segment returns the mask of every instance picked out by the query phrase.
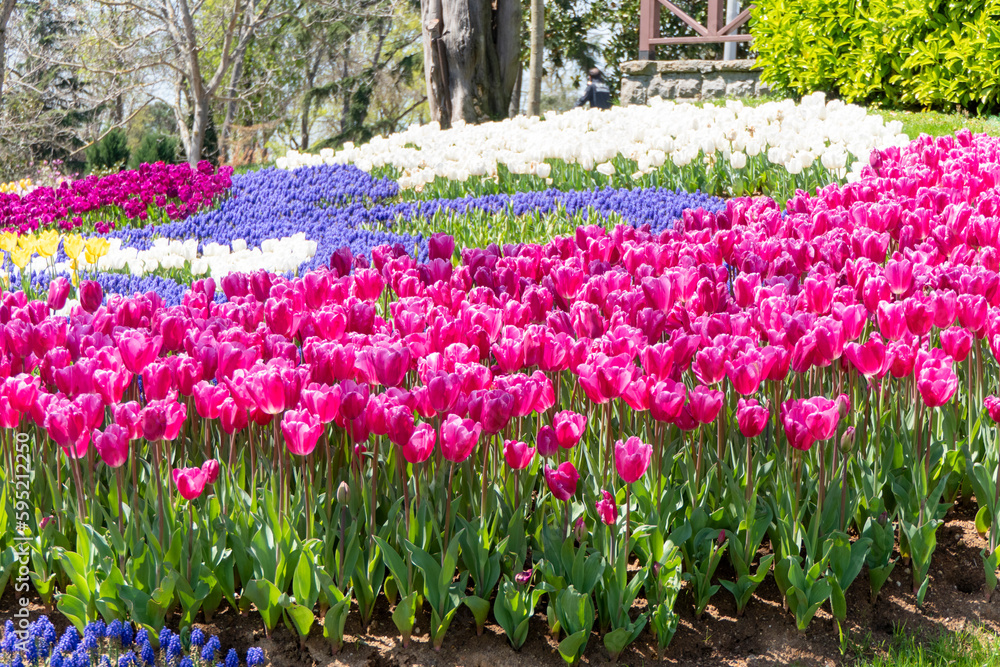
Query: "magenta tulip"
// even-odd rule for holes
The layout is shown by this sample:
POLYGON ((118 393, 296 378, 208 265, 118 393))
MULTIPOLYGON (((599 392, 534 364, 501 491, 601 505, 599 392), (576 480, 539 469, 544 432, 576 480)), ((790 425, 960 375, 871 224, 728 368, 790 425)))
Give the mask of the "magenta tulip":
POLYGON ((736 416, 738 425, 741 432, 746 438, 753 438, 759 436, 766 428, 769 417, 769 410, 754 399, 741 399, 738 400, 736 416))
POLYGON ((319 438, 323 431, 323 425, 316 416, 307 410, 288 410, 284 415, 281 424, 281 428, 285 441, 286 446, 292 454, 303 456, 310 454, 315 448, 319 438))
POLYGON ((602 490, 602 499, 594 503, 601 521, 607 525, 614 525, 617 519, 617 508, 614 498, 610 492, 602 490))
POLYGON ((208 481, 208 475, 200 468, 190 468, 176 469, 172 470, 172 477, 173 481, 181 495, 184 499, 190 501, 199 497, 202 493, 208 481))
POLYGON ((441 448, 443 456, 449 461, 455 463, 462 463, 470 456, 478 441, 482 427, 471 419, 463 419, 453 414, 447 416, 441 426, 441 448))
POLYGON ((553 418, 553 422, 557 443, 564 449, 570 449, 577 445, 586 429, 587 419, 585 415, 579 414, 568 410, 564 410, 556 413, 553 418))
POLYGON ((563 501, 567 501, 575 494, 577 483, 580 477, 578 472, 571 462, 564 462, 556 468, 545 467, 544 472, 545 479, 549 490, 556 499, 563 501))
POLYGON ((505 440, 503 447, 503 455, 509 467, 514 470, 520 470, 529 466, 535 455, 537 449, 530 447, 521 441, 505 440))
POLYGON ((110 424, 102 432, 95 429, 92 434, 92 441, 103 462, 111 468, 118 468, 127 461, 129 450, 129 442, 128 433, 125 428, 116 424, 110 424))
POLYGON ((556 455, 559 450, 559 442, 555 431, 551 426, 545 425, 539 428, 536 438, 536 447, 539 455, 545 457, 551 457, 556 455))
POLYGON ((628 484, 635 482, 645 473, 649 466, 652 452, 652 446, 644 443, 636 436, 628 438, 625 442, 618 440, 615 444, 614 454, 616 470, 621 478, 628 484))
MULTIPOLYGON (((424 462, 431 456, 436 442, 437 434, 434 428, 429 423, 421 423, 412 429, 412 433, 402 446, 402 453, 405 460, 410 463, 414 464, 424 462)), ((412 411, 410 414, 412 421, 412 411)))

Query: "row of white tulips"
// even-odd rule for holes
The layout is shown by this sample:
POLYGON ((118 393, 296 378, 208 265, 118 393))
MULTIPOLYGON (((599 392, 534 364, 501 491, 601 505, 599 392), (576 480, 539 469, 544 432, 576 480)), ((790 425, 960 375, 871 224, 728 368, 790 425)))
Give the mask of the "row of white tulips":
POLYGON ((620 155, 638 163, 636 176, 651 173, 670 161, 678 167, 684 167, 702 155, 725 159, 733 169, 744 169, 748 159, 763 153, 772 164, 783 166, 792 176, 810 168, 815 161, 840 177, 857 178, 872 149, 909 143, 898 120, 885 123, 879 115, 868 114, 864 108, 834 100, 827 101, 821 92, 804 97, 798 105, 791 99, 749 107, 738 101, 727 101, 724 105, 677 103, 654 98, 648 106, 615 107, 606 111, 576 109, 563 113, 546 113, 543 118, 524 116, 476 125, 459 123, 445 131, 436 123, 410 126, 407 130, 387 137, 377 136, 361 147, 348 143, 340 150, 324 149, 318 154, 291 152, 276 161, 282 170, 321 164, 353 164, 365 171, 391 166, 399 171, 401 188, 414 188, 433 181, 437 177, 465 182, 470 176, 496 176, 499 164, 513 173, 549 177, 552 166, 544 160, 556 159, 607 175, 615 173, 611 160, 620 155))

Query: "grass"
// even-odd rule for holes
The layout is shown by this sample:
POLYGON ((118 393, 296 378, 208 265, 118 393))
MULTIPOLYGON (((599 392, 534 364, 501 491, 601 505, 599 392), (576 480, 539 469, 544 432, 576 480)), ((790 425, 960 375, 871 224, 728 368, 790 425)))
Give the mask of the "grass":
POLYGON ((924 133, 934 136, 950 135, 963 128, 967 128, 974 133, 985 133, 995 136, 1000 136, 1000 116, 969 116, 958 112, 948 113, 932 111, 915 112, 897 111, 881 111, 873 110, 873 113, 879 113, 885 122, 896 120, 903 122, 903 132, 913 140, 924 133))
POLYGON ((872 646, 869 637, 860 642, 853 639, 845 639, 845 652, 854 654, 856 667, 1000 667, 1000 638, 985 629, 978 628, 956 632, 943 632, 936 636, 925 638, 906 632, 902 626, 896 628, 893 638, 887 645, 872 646))

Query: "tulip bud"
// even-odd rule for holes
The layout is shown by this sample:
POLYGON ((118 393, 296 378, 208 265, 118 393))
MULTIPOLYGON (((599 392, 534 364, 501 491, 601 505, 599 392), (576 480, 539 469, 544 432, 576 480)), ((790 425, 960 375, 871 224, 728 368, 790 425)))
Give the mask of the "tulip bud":
POLYGON ((855 437, 855 427, 848 427, 843 434, 841 438, 840 447, 841 451, 845 456, 851 452, 853 448, 855 437))
POLYGON ((50 515, 41 519, 39 523, 39 530, 44 531, 47 526, 54 520, 54 516, 50 515))
POLYGON ((348 502, 350 491, 348 484, 343 480, 339 485, 337 489, 337 499, 339 503, 344 504, 348 502))
POLYGON ((529 569, 516 574, 514 578, 516 583, 520 585, 526 585, 530 583, 533 574, 533 570, 529 569))
POLYGON ((726 541, 726 532, 723 528, 722 530, 720 530, 717 542, 718 547, 721 548, 725 545, 726 541))
POLYGON ((586 538, 588 533, 586 525, 583 516, 575 522, 574 527, 574 536, 578 542, 582 542, 586 538))
POLYGON ((662 564, 658 561, 654 561, 651 566, 654 577, 658 576, 662 568, 662 564))

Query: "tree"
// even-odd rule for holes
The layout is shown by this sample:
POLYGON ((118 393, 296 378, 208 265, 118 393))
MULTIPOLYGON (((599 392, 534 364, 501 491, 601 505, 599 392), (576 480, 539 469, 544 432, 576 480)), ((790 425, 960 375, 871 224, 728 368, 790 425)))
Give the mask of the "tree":
POLYGON ((529 81, 527 107, 528 116, 539 116, 541 112, 541 89, 543 70, 545 21, 544 16, 544 0, 530 0, 530 45, 529 68, 529 81))
POLYGON ((458 120, 469 122, 500 119, 507 116, 520 67, 521 6, 519 0, 421 0, 421 15, 427 95, 432 118, 446 128, 458 120))
POLYGON ((3 0, 0 3, 0 105, 2 105, 3 99, 3 88, 5 79, 6 67, 6 47, 8 26, 9 20, 16 4, 16 0, 3 0))

